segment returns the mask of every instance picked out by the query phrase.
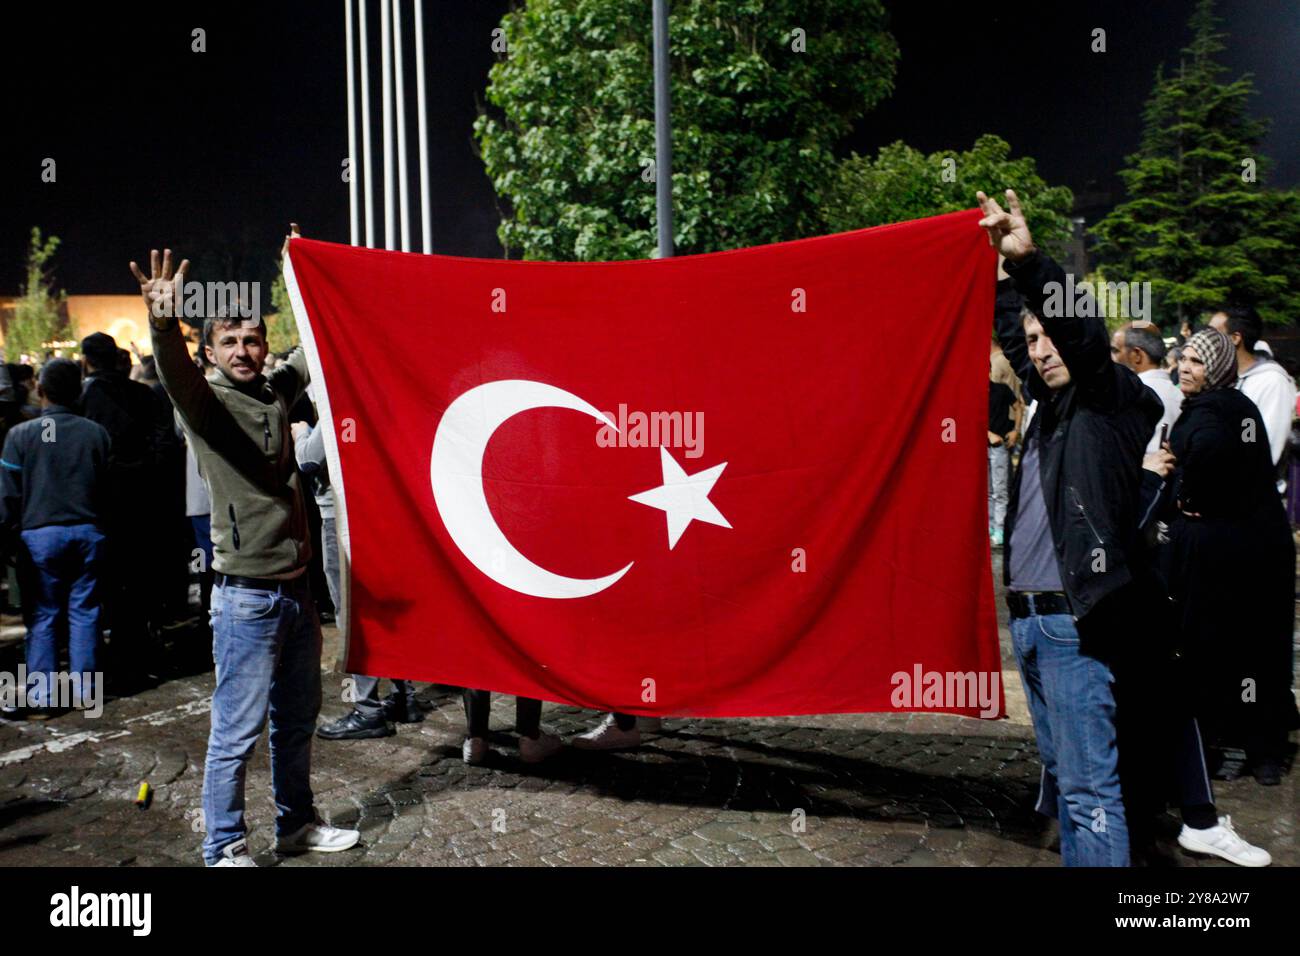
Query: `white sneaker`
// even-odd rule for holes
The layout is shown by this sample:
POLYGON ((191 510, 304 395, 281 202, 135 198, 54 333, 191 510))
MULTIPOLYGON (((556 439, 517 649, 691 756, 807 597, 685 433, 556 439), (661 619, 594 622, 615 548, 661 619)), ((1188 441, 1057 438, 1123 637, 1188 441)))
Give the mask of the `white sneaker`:
POLYGON ((640 731, 635 727, 626 731, 618 728, 612 712, 594 729, 572 739, 572 746, 581 750, 616 750, 637 748, 640 743, 640 731))
POLYGON ((462 747, 462 758, 464 763, 471 765, 478 765, 483 763, 487 756, 489 749, 486 739, 479 737, 467 737, 464 741, 462 747))
POLYGON ((246 840, 239 840, 222 848, 222 858, 216 863, 212 865, 215 867, 256 867, 257 865, 248 850, 246 840))
POLYGON ((360 835, 358 830, 342 829, 331 826, 318 819, 289 835, 277 838, 276 852, 287 854, 311 851, 320 852, 338 852, 350 849, 358 843, 360 835))
POLYGON ((1266 850, 1251 845, 1237 835, 1231 824, 1230 816, 1219 817, 1219 825, 1210 828, 1196 829, 1184 825, 1178 836, 1178 844, 1188 851, 1215 855, 1239 865, 1249 867, 1263 867, 1271 864, 1271 856, 1266 850))
POLYGON ((538 738, 519 737, 520 756, 523 762, 532 764, 540 762, 560 751, 563 746, 562 740, 556 735, 540 731, 538 738))

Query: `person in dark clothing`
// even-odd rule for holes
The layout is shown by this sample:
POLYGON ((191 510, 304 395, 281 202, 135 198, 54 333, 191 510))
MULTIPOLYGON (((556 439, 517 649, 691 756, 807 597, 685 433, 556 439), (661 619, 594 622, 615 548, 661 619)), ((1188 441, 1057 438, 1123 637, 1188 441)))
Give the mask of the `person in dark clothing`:
POLYGON ((9 365, 11 379, 19 406, 20 420, 29 420, 35 417, 39 412, 38 400, 36 396, 36 388, 35 373, 31 364, 9 365))
POLYGON ((105 522, 109 551, 104 601, 112 652, 118 659, 118 673, 125 678, 139 678, 156 667, 146 652, 149 622, 162 616, 156 583, 162 575, 159 566, 161 549, 157 545, 156 522, 140 520, 153 512, 158 490, 158 465, 161 445, 170 440, 171 424, 153 391, 147 385, 132 381, 120 369, 120 351, 111 335, 95 333, 83 339, 81 345, 87 375, 81 397, 83 415, 105 428, 112 440, 109 467, 105 522))
POLYGON ((156 489, 157 541, 159 548, 157 599, 164 627, 193 624, 189 611, 189 570, 196 544, 186 508, 186 449, 180 429, 175 423, 175 409, 157 375, 156 364, 152 356, 141 356, 136 382, 152 390, 158 405, 160 427, 156 439, 155 485, 156 489))
POLYGON ((1235 387, 1235 355, 1231 342, 1220 332, 1209 328, 1193 335, 1185 345, 1180 363, 1180 387, 1187 399, 1169 440, 1177 463, 1168 500, 1169 535, 1167 577, 1172 590, 1193 687, 1199 692, 1197 712, 1210 740, 1233 740, 1243 745, 1258 783, 1278 785, 1288 730, 1296 727, 1296 705, 1291 686, 1294 615, 1295 547, 1283 506, 1274 489, 1274 469, 1267 435, 1257 407, 1235 387))
POLYGON ((39 710, 56 705, 49 692, 55 687, 61 629, 67 629, 73 707, 84 707, 99 696, 94 682, 100 633, 99 583, 104 559, 103 507, 110 448, 109 433, 74 410, 81 387, 80 369, 68 359, 54 359, 43 367, 38 387, 44 412, 40 418, 14 426, 5 438, 0 457, 0 529, 19 529, 37 572, 34 612, 27 636, 28 705, 39 710))
POLYGON ((1003 351, 1039 408, 1025 436, 1021 462, 1012 483, 1005 533, 1004 571, 1012 635, 1044 768, 1037 810, 1060 820, 1062 861, 1065 865, 1128 866, 1130 858, 1129 833, 1119 773, 1114 669, 1125 646, 1145 636, 1130 629, 1133 612, 1149 605, 1143 594, 1151 582, 1139 522, 1142 454, 1162 411, 1159 399, 1128 368, 1111 362, 1108 335, 1095 310, 1059 307, 1066 277, 1060 266, 1036 249, 1015 193, 1007 190, 1008 211, 981 192, 982 226, 1005 262, 1005 277, 999 280, 995 321, 1003 351))
POLYGON ((10 429, 25 420, 21 411, 23 397, 20 393, 20 389, 14 385, 12 371, 14 367, 7 364, 0 364, 0 443, 2 443, 5 435, 10 429))
POLYGON ((128 483, 135 484, 148 478, 157 459, 157 448, 170 430, 170 423, 165 421, 155 395, 148 386, 131 380, 120 368, 119 350, 114 339, 105 333, 95 333, 82 340, 81 345, 86 374, 81 400, 85 417, 104 426, 113 440, 112 482, 115 486, 128 483))
MULTIPOLYGON (((543 730, 540 723, 542 704, 540 700, 517 697, 515 729, 519 739, 520 758, 526 763, 538 763, 558 752, 562 746, 561 738, 543 730)), ((490 709, 490 692, 485 690, 465 689, 463 694, 466 717, 466 736, 462 746, 462 755, 465 763, 473 765, 481 764, 487 758, 490 709)))
MULTIPOLYGON (((1134 847, 1145 841, 1154 842, 1155 820, 1170 805, 1178 806, 1183 822, 1176 842, 1190 852, 1215 855, 1241 866, 1262 867, 1272 863, 1268 851, 1251 845, 1236 833, 1230 817, 1218 815, 1192 692, 1187 691, 1190 681, 1182 660, 1159 635, 1170 632, 1168 620, 1152 621, 1147 640, 1130 654, 1117 690, 1120 720, 1121 772, 1134 847)), ((1143 523, 1153 547, 1167 541, 1167 525, 1158 520, 1160 502, 1177 463, 1167 440, 1155 451, 1148 451, 1143 460, 1143 523)), ((1151 596, 1168 599, 1168 587, 1151 596)))

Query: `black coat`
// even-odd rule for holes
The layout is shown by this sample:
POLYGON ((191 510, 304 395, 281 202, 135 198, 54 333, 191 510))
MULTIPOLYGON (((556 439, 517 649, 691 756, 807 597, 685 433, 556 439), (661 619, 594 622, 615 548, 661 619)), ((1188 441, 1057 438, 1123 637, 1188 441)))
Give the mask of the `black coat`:
POLYGON ((1228 733, 1247 745, 1261 746, 1294 723, 1295 705, 1291 689, 1291 664, 1294 621, 1295 547, 1286 513, 1275 487, 1269 442, 1257 407, 1241 391, 1223 388, 1188 397, 1169 439, 1178 462, 1164 512, 1171 528, 1164 563, 1199 712, 1211 730, 1228 733), (1255 681, 1255 701, 1243 701, 1243 680, 1255 681))
MULTIPOLYGON (((1059 310, 1044 308, 1050 283, 1066 284, 1064 270, 1048 256, 1038 251, 1021 262, 1006 264, 1011 279, 999 283, 994 323, 1005 355, 1039 406, 1025 438, 1038 443, 1041 480, 1062 584, 1076 620, 1081 624, 1106 598, 1134 584, 1145 589, 1150 581, 1150 564, 1140 531, 1141 464, 1144 450, 1164 410, 1159 399, 1129 368, 1111 361, 1108 335, 1101 317, 1043 314, 1059 310), (1021 299, 1038 316, 1070 373, 1071 383, 1055 392, 1046 386, 1030 360, 1020 317, 1021 299)), ((1023 473, 1018 469, 1011 487, 1004 539, 1004 582, 1010 584, 1011 542, 1023 473)))
POLYGON ((171 437, 170 416, 166 415, 153 390, 117 371, 92 373, 85 381, 81 397, 82 415, 106 428, 112 440, 110 474, 135 476, 153 470, 158 461, 161 449, 171 437))

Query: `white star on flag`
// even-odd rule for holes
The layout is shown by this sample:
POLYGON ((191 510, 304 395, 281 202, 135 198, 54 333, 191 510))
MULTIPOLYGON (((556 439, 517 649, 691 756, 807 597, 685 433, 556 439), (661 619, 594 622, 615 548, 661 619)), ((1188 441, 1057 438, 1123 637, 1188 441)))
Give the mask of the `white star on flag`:
POLYGON ((664 446, 660 446, 664 485, 629 497, 628 499, 665 511, 670 550, 674 548, 693 519, 728 528, 732 527, 708 497, 727 464, 726 462, 701 472, 688 476, 664 446))

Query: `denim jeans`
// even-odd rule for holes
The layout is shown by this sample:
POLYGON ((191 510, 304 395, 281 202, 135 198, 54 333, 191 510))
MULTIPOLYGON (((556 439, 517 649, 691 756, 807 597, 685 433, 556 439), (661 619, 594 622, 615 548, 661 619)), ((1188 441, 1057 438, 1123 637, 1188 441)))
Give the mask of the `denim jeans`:
MULTIPOLYGON (((26 641, 26 665, 30 680, 38 674, 47 675, 42 682, 47 690, 58 686, 55 675, 58 664, 58 642, 66 627, 69 646, 70 674, 74 706, 94 696, 93 676, 97 668, 97 651, 101 633, 101 596, 100 579, 106 544, 106 536, 92 524, 49 526, 23 531, 21 537, 31 557, 36 574, 36 591, 31 622, 26 641)), ((39 687, 29 683, 27 702, 30 707, 43 707, 58 703, 41 695, 39 687)))
POLYGON ((203 814, 206 831, 202 855, 209 866, 220 860, 222 848, 246 836, 244 815, 246 767, 269 715, 272 786, 277 811, 276 836, 288 835, 316 818, 310 782, 311 743, 321 703, 321 633, 306 573, 272 591, 216 585, 212 591, 211 616, 216 679, 203 787, 203 814))
POLYGON ((1062 863, 1067 866, 1129 866, 1129 834, 1119 778, 1112 671, 1105 663, 1080 652, 1080 642, 1073 618, 1066 614, 1034 615, 1009 620, 1016 657, 1028 700, 1042 765, 1042 783, 1036 810, 1059 820, 1062 863))

